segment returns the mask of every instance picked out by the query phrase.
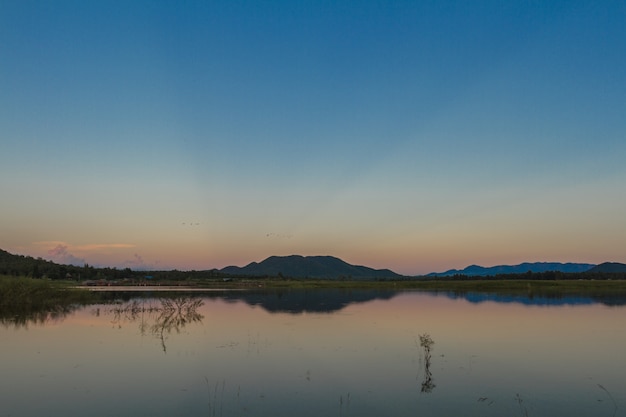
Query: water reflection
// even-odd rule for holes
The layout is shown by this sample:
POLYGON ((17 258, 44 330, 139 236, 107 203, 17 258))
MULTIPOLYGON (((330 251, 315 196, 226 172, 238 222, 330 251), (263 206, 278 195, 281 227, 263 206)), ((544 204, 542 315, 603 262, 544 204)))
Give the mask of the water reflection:
MULTIPOLYGON (((173 331, 180 333, 188 323, 201 323, 204 316, 197 311, 204 303, 203 299, 186 296, 180 296, 171 298, 161 298, 156 300, 156 304, 152 304, 153 300, 149 300, 146 306, 146 300, 134 300, 128 303, 110 308, 110 312, 113 316, 112 323, 120 329, 123 324, 139 322, 140 335, 144 336, 149 333, 159 339, 164 353, 167 353, 166 338, 173 331)), ((101 310, 97 309, 93 313, 98 316, 101 310)))
POLYGON ((463 299, 476 304, 485 302, 508 303, 513 303, 531 306, 552 306, 583 305, 602 304, 608 306, 622 306, 626 305, 626 296, 622 294, 580 295, 569 295, 560 293, 546 294, 533 294, 532 292, 527 294, 516 294, 477 292, 454 291, 434 291, 430 294, 443 295, 452 299, 463 299))
POLYGON ((389 292, 383 295, 349 291, 334 294, 324 291, 295 294, 282 292, 283 305, 278 292, 273 291, 262 301, 260 293, 180 294, 167 297, 141 298, 135 294, 123 303, 94 305, 66 316, 65 320, 23 330, 1 327, 0 390, 3 394, 1 415, 79 417, 94 409, 102 416, 300 416, 450 416, 493 417, 523 415, 542 417, 565 415, 569 417, 604 416, 626 416, 626 363, 621 359, 626 348, 626 308, 608 308, 601 304, 560 307, 529 306, 518 303, 470 302, 465 299, 415 292, 389 292), (292 308, 296 299, 307 299, 307 310, 292 308), (334 313, 325 312, 327 296, 334 313))
MULTIPOLYGON (((232 290, 202 293, 205 299, 222 300, 229 302, 243 302, 251 306, 257 306, 270 313, 286 313, 296 315, 306 313, 320 313, 331 314, 344 309, 351 305, 392 299, 400 294, 409 292, 427 294, 434 297, 441 296, 456 300, 465 300, 473 304, 489 302, 501 304, 518 304, 528 306, 579 306, 599 304, 613 307, 626 306, 626 297, 622 294, 570 295, 564 294, 518 294, 452 291, 433 291, 425 293, 418 291, 404 291, 369 289, 326 289, 292 290, 286 289, 249 291, 232 290)), ((197 300, 199 293, 155 293, 148 291, 144 293, 115 291, 98 294, 100 302, 117 304, 110 312, 116 316, 115 321, 119 324, 152 316, 151 320, 156 320, 155 324, 139 324, 142 334, 150 333, 163 334, 163 340, 170 331, 180 331, 187 323, 201 320, 202 316, 197 316, 192 313, 202 304, 194 305, 188 300, 197 300), (154 296, 161 300, 157 306, 147 305, 145 299, 151 299, 154 303, 154 296), (131 303, 121 308, 119 302, 131 303)), ((78 304, 49 305, 41 306, 17 302, 12 304, 0 306, 0 324, 6 327, 27 328, 29 324, 44 325, 49 322, 60 322, 82 307, 78 304)))
MULTIPOLYGON (((227 290, 208 290, 202 293, 203 298, 224 300, 228 302, 237 302, 242 301, 251 306, 258 306, 271 313, 289 313, 293 314, 312 313, 332 313, 341 310, 354 303, 363 303, 375 300, 388 300, 399 294, 399 291, 383 289, 285 289, 227 290)), ((168 298, 184 296, 197 297, 199 292, 184 291, 174 292, 153 292, 148 290, 144 292, 124 291, 119 289, 114 291, 100 293, 105 301, 112 302, 129 301, 139 298, 168 298)))
POLYGON ((293 314, 310 313, 331 313, 342 310, 349 305, 357 303, 363 303, 375 300, 388 300, 397 295, 399 291, 387 290, 347 289, 315 289, 311 290, 274 290, 233 292, 216 295, 218 297, 233 301, 242 301, 253 306, 258 306, 271 313, 289 313, 293 314))
POLYGON ((421 393, 431 393, 436 386, 434 383, 432 373, 430 369, 431 363, 431 351, 435 342, 432 339, 429 334, 420 334, 419 337, 420 343, 420 347, 423 348, 424 356, 424 378, 421 385, 421 393))
POLYGON ((352 304, 364 303, 376 300, 389 300, 401 294, 409 292, 428 294, 434 296, 442 295, 454 299, 463 299, 476 304, 490 302, 531 306, 553 306, 602 304, 609 306, 621 306, 626 305, 626 296, 622 294, 582 295, 552 294, 519 294, 449 291, 437 291, 423 292, 418 290, 412 291, 379 290, 371 289, 311 289, 309 290, 279 290, 237 291, 208 294, 212 298, 218 298, 230 301, 242 301, 253 306, 258 306, 271 313, 288 313, 292 314, 313 313, 333 313, 341 310, 352 304))
POLYGON ((78 304, 47 306, 44 309, 38 306, 19 304, 4 306, 0 309, 0 322, 4 327, 25 328, 32 324, 37 325, 45 325, 46 323, 62 321, 66 317, 82 307, 78 304))

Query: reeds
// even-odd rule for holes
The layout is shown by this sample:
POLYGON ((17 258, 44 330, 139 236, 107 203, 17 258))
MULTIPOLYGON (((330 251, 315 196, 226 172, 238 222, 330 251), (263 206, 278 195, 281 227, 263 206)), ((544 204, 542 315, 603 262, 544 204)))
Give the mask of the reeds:
MULTIPOLYGON (((213 390, 212 390, 207 377, 205 375, 205 381, 207 386, 208 396, 208 405, 209 417, 221 417, 223 414, 223 400, 226 382, 227 381, 223 380, 220 385, 219 381, 215 383, 213 390), (218 391, 219 393, 219 400, 218 397, 218 391)), ((239 396, 239 392, 237 395, 239 396)))
POLYGON ((601 384, 597 384, 600 389, 604 391, 608 395, 614 406, 613 417, 616 415, 618 408, 617 404, 610 392, 602 385, 601 384))

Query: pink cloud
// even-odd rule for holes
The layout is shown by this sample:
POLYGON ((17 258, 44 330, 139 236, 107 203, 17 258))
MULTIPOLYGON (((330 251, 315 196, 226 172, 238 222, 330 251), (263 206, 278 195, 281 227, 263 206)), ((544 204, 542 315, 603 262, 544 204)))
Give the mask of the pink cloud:
POLYGON ((54 262, 64 264, 69 264, 78 266, 82 266, 86 263, 84 259, 76 257, 68 251, 68 245, 59 244, 52 249, 47 252, 50 257, 54 262))

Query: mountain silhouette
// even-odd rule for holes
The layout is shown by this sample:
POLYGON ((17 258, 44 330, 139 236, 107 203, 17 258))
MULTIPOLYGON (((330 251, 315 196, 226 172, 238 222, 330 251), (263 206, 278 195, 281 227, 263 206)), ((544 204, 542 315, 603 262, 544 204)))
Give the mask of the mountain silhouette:
POLYGON ((244 267, 230 266, 223 268, 220 272, 233 275, 246 276, 280 276, 297 278, 350 279, 368 279, 399 278, 403 276, 388 269, 373 269, 368 267, 352 265, 338 258, 330 256, 309 256, 291 255, 289 256, 272 256, 259 263, 253 262, 244 267))
POLYGON ((535 263, 524 263, 516 265, 502 265, 490 267, 484 267, 476 265, 469 266, 461 270, 453 269, 445 272, 428 274, 428 276, 441 277, 458 275, 473 276, 490 276, 506 274, 523 274, 529 272, 538 273, 551 271, 569 273, 580 273, 589 271, 595 266, 594 264, 576 263, 537 262, 535 263))
POLYGON ((613 262, 606 262, 595 266, 587 271, 585 272, 594 273, 626 273, 626 264, 613 262))

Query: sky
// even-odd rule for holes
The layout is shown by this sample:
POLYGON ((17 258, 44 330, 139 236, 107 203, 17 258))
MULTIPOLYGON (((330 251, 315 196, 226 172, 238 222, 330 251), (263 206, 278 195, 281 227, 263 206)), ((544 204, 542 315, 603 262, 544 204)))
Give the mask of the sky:
POLYGON ((415 275, 478 264, 484 266, 530 262, 626 262, 626 4, 622 1, 314 1, 54 1, 0 0, 0 249, 66 263, 141 269, 203 270, 260 261, 272 255, 334 255, 350 263, 415 275))

